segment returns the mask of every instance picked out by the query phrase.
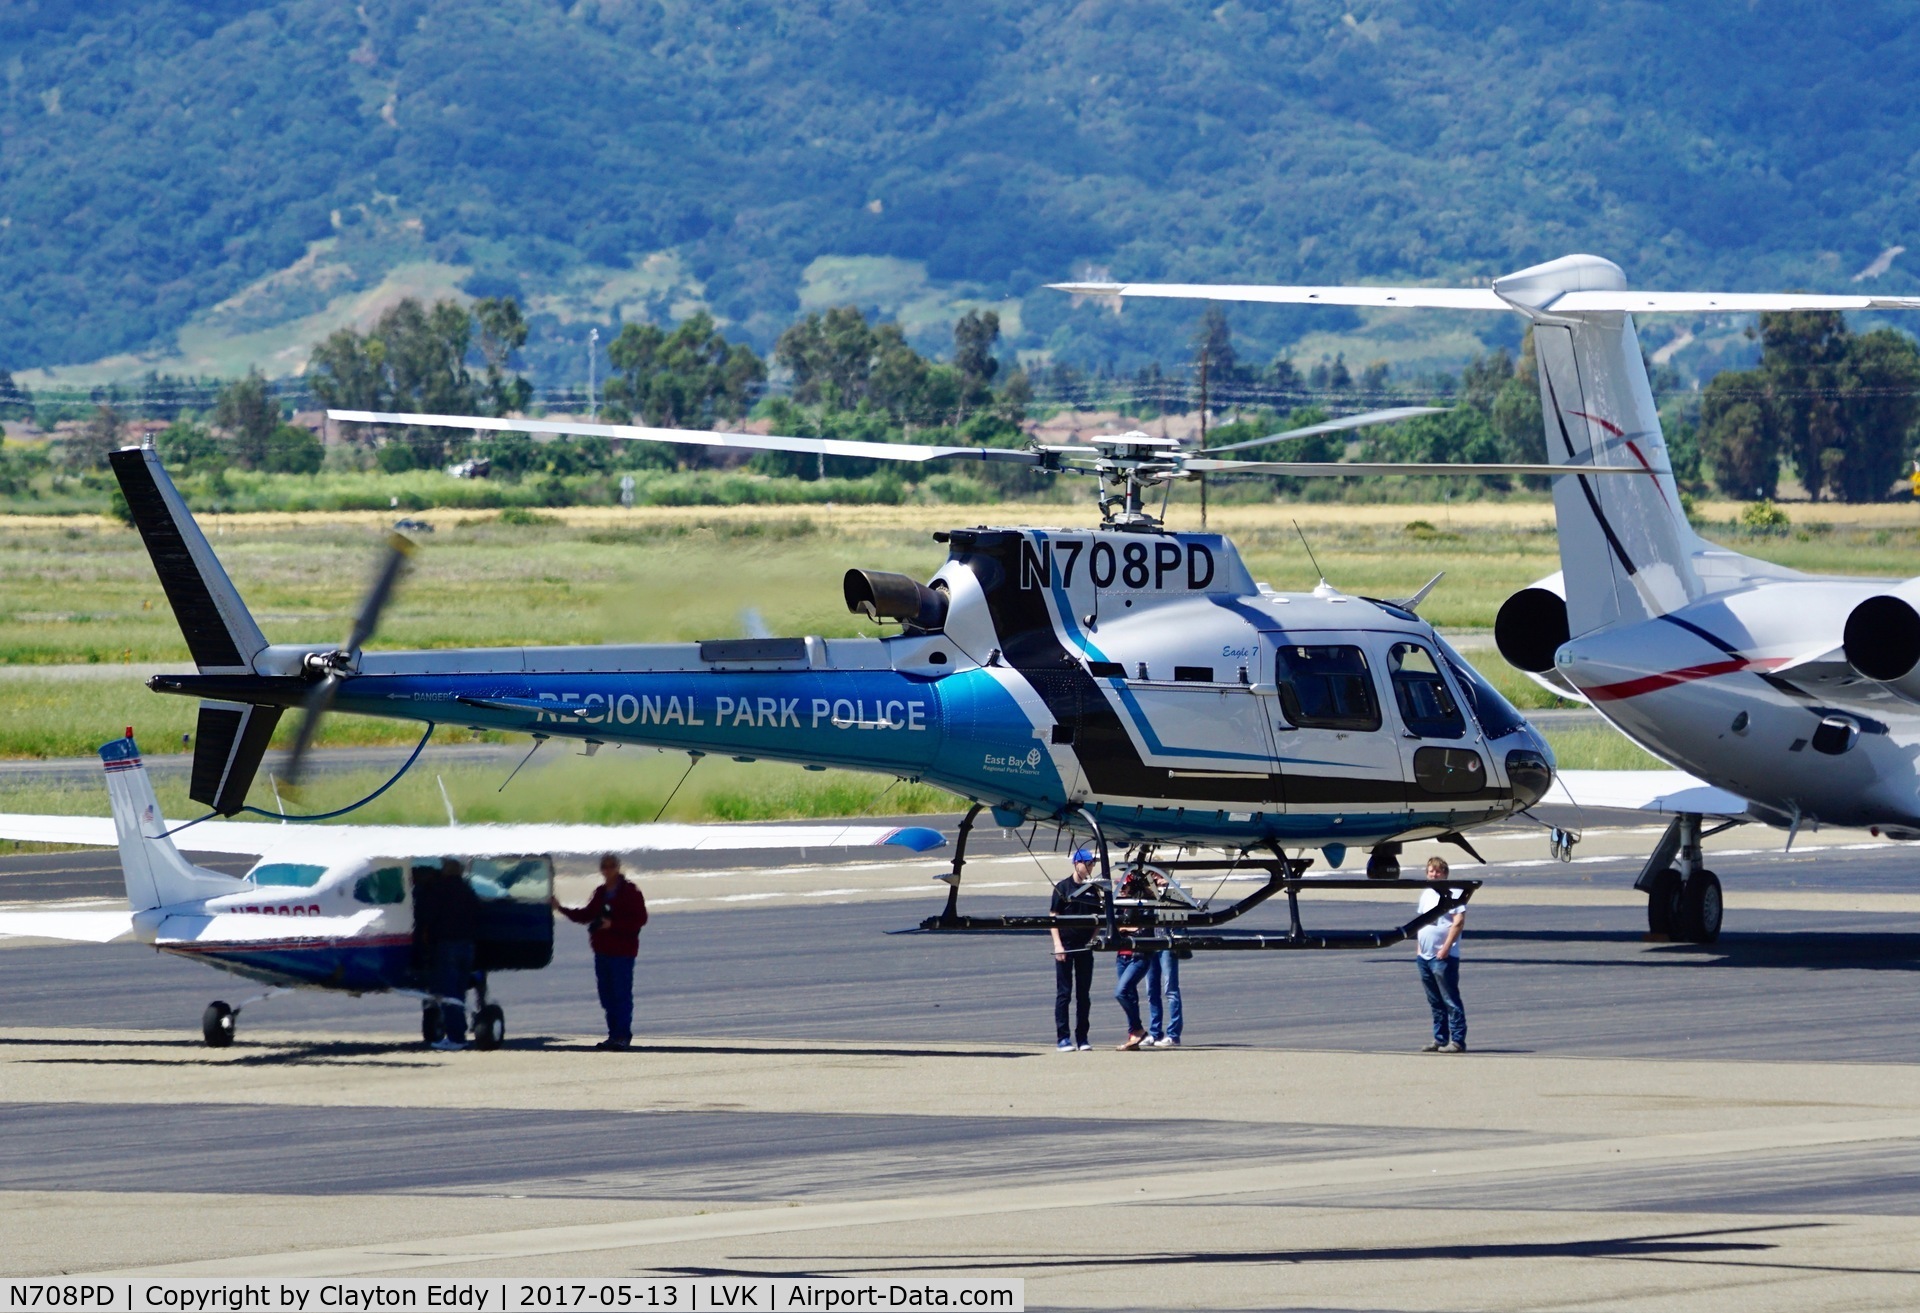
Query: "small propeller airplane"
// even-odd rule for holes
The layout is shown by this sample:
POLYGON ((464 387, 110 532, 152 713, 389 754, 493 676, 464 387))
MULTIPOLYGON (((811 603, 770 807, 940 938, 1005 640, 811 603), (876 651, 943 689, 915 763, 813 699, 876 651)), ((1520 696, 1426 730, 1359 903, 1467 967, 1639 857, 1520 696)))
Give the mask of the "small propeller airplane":
POLYGON ((1816 577, 1727 549, 1699 537, 1684 515, 1633 320, 1642 313, 1734 314, 1773 311, 1920 310, 1920 296, 1632 291, 1620 266, 1593 255, 1570 255, 1496 279, 1489 288, 1232 286, 1089 283, 1057 285, 1075 295, 1500 311, 1525 316, 1534 332, 1548 459, 1563 476, 1553 482, 1562 570, 1509 598, 1496 617, 1496 642, 1503 657, 1559 693, 1586 702, 1631 739, 1680 771, 1582 773, 1578 788, 1557 780, 1552 801, 1644 809, 1673 817, 1634 886, 1647 894, 1650 931, 1705 944, 1719 936, 1723 915, 1720 880, 1703 862, 1704 821, 1760 821, 1795 833, 1817 823, 1864 827, 1897 840, 1920 839, 1920 580, 1816 577), (1643 474, 1634 480, 1592 477, 1621 468, 1643 474))
POLYGON ((0 937, 91 943, 137 943, 202 962, 267 988, 235 1005, 215 1000, 202 1014, 203 1037, 212 1047, 231 1045, 242 1008, 299 986, 360 994, 389 992, 421 997, 424 1041, 441 1039, 442 1000, 425 991, 415 959, 414 881, 450 859, 458 864, 481 909, 470 1019, 475 1046, 492 1050, 505 1040, 505 1013, 487 994, 491 971, 543 969, 552 959, 553 927, 549 904, 555 855, 892 846, 918 853, 944 846, 945 838, 932 828, 843 825, 638 825, 316 826, 210 821, 183 828, 195 853, 259 855, 255 866, 238 878, 192 864, 176 848, 131 732, 100 747, 112 817, 0 814, 0 839, 118 847, 126 886, 127 910, 0 909, 0 937))
MULTIPOLYGON (((857 442, 557 421, 330 411, 338 422, 564 434, 899 461, 981 460, 1095 479, 1101 520, 1096 529, 958 528, 934 535, 951 553, 931 582, 857 568, 843 576, 848 610, 901 627, 889 638, 770 637, 675 644, 366 652, 407 548, 394 543, 344 645, 268 644, 151 447, 115 451, 110 460, 198 669, 151 679, 153 690, 201 699, 190 796, 225 816, 239 811, 282 712, 303 707, 291 776, 327 710, 584 741, 589 752, 607 742, 869 771, 929 782, 968 798, 943 924, 954 928, 966 833, 984 809, 1003 827, 1045 823, 1092 836, 1106 877, 1111 843, 1129 845, 1138 864, 1158 845, 1214 847, 1247 856, 1284 884, 1305 868, 1282 850, 1318 848, 1333 868, 1355 847, 1368 850, 1367 875, 1394 880, 1403 842, 1434 836, 1471 850, 1463 831, 1531 806, 1554 778, 1546 741, 1416 611, 1431 586, 1398 601, 1350 596, 1323 582, 1312 593, 1279 594, 1254 580, 1231 542, 1219 534, 1171 531, 1147 506, 1152 491, 1206 473, 1281 475, 1568 473, 1558 465, 1419 465, 1246 461, 1191 454, 1172 440, 1131 432, 1072 447, 979 448, 857 442)), ((1335 420, 1276 436, 1298 437, 1402 419, 1430 408, 1404 408, 1335 420)))

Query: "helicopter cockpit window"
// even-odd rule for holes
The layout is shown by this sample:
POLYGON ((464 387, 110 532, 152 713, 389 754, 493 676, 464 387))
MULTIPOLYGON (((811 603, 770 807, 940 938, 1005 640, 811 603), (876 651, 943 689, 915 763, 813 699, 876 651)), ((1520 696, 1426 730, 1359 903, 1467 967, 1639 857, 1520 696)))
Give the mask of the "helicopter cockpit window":
POLYGON ((1422 738, 1461 738, 1465 732, 1465 720, 1446 683, 1431 652, 1416 643, 1396 643, 1389 651, 1389 673, 1400 715, 1408 731, 1422 738))
POLYGON ((1478 721, 1482 732, 1488 740, 1496 740, 1528 728, 1526 720, 1478 671, 1441 638, 1436 635, 1440 648, 1478 721))
POLYGON ((1276 679, 1282 709, 1289 722, 1298 727, 1370 732, 1381 729, 1381 718, 1364 652, 1356 646, 1290 646, 1276 648, 1276 679))

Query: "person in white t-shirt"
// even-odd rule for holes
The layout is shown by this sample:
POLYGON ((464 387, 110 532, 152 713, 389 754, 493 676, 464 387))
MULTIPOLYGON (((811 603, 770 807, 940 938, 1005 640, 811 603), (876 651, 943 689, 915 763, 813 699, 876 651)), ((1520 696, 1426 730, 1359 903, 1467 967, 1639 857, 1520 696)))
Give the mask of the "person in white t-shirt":
MULTIPOLYGON (((1464 928, 1465 906, 1454 906, 1418 931, 1416 964, 1432 1012, 1433 1038, 1423 1052, 1460 1053, 1466 1050, 1466 1019, 1458 984, 1459 942, 1464 928)), ((1445 859, 1435 856, 1427 862, 1427 878, 1437 883, 1446 880, 1450 869, 1445 859)), ((1438 884, 1422 893, 1417 910, 1423 914, 1441 906, 1438 884)))

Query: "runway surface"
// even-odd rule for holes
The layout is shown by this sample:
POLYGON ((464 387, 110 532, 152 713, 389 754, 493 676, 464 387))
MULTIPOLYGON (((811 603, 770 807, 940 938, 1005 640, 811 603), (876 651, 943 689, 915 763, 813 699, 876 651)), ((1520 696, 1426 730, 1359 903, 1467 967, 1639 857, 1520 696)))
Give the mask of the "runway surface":
MULTIPOLYGON (((938 860, 662 870, 643 877, 656 916, 642 938, 638 1048, 624 1055, 589 1052, 597 1020, 583 933, 563 924, 552 969, 496 977, 510 1044, 498 1054, 422 1052, 412 1001, 298 993, 248 1007, 232 1050, 206 1050, 194 1024, 205 1002, 250 988, 199 966, 131 947, 0 947, 0 1263, 12 1274, 135 1269, 226 1275, 755 1273, 1025 1276, 1030 1307, 1386 1308, 1893 1308, 1920 1302, 1920 853, 1853 834, 1815 834, 1783 855, 1778 834, 1737 829, 1708 845, 1727 890, 1727 933, 1711 948, 1645 941, 1644 905, 1629 887, 1653 831, 1590 828, 1575 864, 1548 863, 1537 832, 1488 834, 1486 884, 1472 904, 1463 970, 1471 1053, 1422 1056, 1427 1015, 1407 950, 1199 955, 1182 966, 1188 1032, 1181 1050, 1121 1054, 1109 959, 1096 964, 1095 1053, 1053 1052, 1051 961, 1039 939, 889 935, 939 908, 938 860)), ((0 901, 82 905, 114 889, 111 860, 78 854, 0 860, 0 901)), ((1065 864, 993 835, 964 885, 971 909, 1034 908, 1065 864)), ((1410 914, 1404 899, 1304 900, 1309 927, 1383 929, 1410 914)))

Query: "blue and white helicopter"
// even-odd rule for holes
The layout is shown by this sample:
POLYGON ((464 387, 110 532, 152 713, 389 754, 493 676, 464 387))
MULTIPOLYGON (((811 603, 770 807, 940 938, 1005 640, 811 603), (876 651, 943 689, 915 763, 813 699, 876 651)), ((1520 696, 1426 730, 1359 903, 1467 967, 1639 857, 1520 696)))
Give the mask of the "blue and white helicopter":
POLYGON ((130 730, 100 748, 112 817, 0 814, 0 838, 19 841, 118 847, 126 889, 127 908, 0 908, 0 937, 76 943, 130 943, 195 960, 266 987, 237 1005, 215 1000, 203 1013, 203 1036, 211 1046, 231 1044, 242 1008, 291 988, 317 988, 354 994, 398 993, 422 999, 423 1037, 429 1045, 441 1037, 442 1000, 428 992, 415 960, 414 880, 454 862, 480 906, 470 1030, 477 1048, 497 1048, 505 1038, 505 1013, 488 995, 489 972, 544 968, 552 958, 553 926, 549 905, 555 856, 891 846, 921 853, 944 845, 945 838, 932 828, 861 825, 624 825, 323 826, 210 821, 170 831, 130 730), (257 856, 246 875, 234 877, 189 862, 170 836, 181 831, 195 853, 257 856))
MULTIPOLYGON (((1169 530, 1145 503, 1157 488, 1205 473, 1348 476, 1371 473, 1568 475, 1564 466, 1255 462, 1191 455, 1172 440, 1133 432, 1079 446, 1014 449, 916 446, 555 421, 331 411, 338 422, 594 436, 871 459, 1004 461, 1098 480, 1098 528, 975 527, 937 533, 951 556, 931 581, 854 568, 843 579, 848 609, 901 627, 887 638, 758 637, 674 644, 365 652, 405 557, 396 544, 343 645, 269 644, 151 448, 118 450, 110 462, 199 670, 153 677, 153 690, 201 699, 191 797, 228 816, 239 810, 282 712, 304 707, 290 775, 327 710, 584 741, 588 751, 610 742, 882 773, 934 784, 973 801, 957 842, 946 912, 926 929, 992 929, 1007 923, 956 914, 966 835, 983 808, 1001 825, 1049 824, 1092 836, 1108 879, 1113 844, 1143 864, 1156 846, 1217 848, 1272 877, 1260 894, 1222 911, 1170 907, 1166 932, 1195 948, 1228 942, 1194 934, 1285 888, 1291 897, 1305 863, 1285 850, 1317 849, 1337 868, 1350 848, 1369 850, 1368 876, 1395 879, 1401 843, 1434 836, 1468 847, 1462 831, 1524 810, 1548 791, 1554 762, 1544 738, 1415 612, 1427 589, 1397 602, 1351 596, 1324 583, 1308 594, 1279 593, 1255 581, 1225 536, 1169 530)), ((1352 428, 1426 412, 1405 408, 1345 418, 1265 440, 1352 428)), ((1295 934, 1273 947, 1333 942, 1295 934)), ((1123 938, 1109 916, 1108 947, 1123 938)))

